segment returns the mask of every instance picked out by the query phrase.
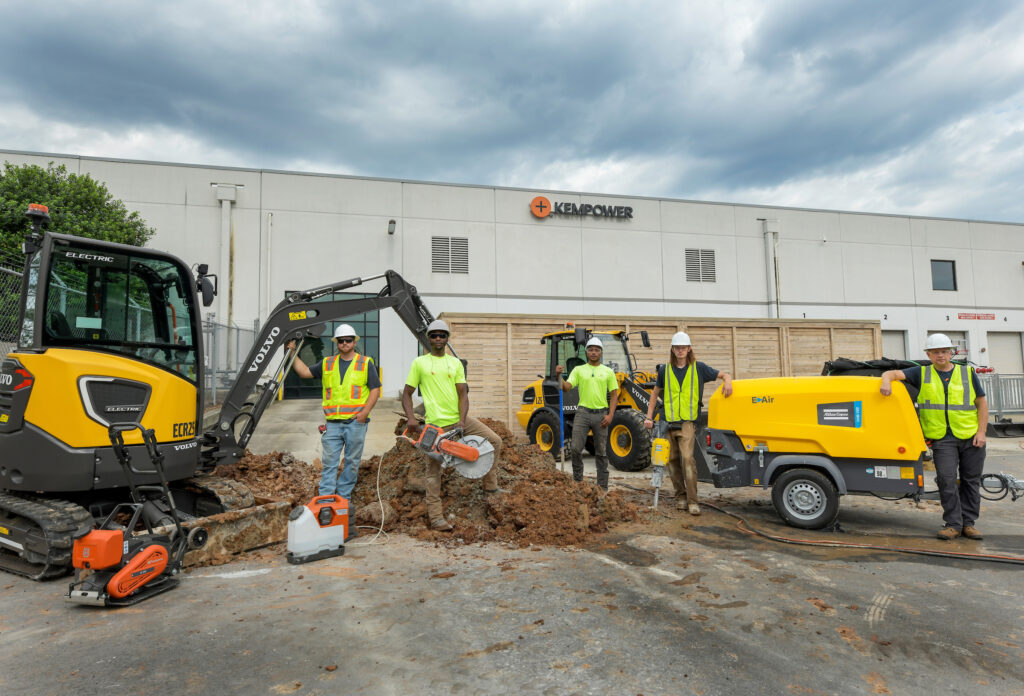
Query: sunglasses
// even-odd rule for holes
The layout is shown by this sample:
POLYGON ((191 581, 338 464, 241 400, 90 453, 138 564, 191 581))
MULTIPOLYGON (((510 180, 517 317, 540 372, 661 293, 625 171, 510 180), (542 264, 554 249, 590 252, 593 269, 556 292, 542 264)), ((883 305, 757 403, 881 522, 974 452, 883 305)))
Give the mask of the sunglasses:
POLYGON ((427 335, 431 339, 447 338, 448 334, 443 332, 432 332, 427 335))
POLYGON ((336 339, 340 343, 351 343, 355 341, 355 337, 340 337, 336 339))

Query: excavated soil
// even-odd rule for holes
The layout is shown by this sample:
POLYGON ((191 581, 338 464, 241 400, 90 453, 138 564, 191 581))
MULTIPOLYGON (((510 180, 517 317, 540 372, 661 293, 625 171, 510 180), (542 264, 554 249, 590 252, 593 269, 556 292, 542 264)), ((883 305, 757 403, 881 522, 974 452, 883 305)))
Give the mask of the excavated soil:
MULTIPOLYGON (((431 532, 424 502, 425 455, 407 441, 399 439, 389 452, 362 461, 357 484, 350 501, 356 525, 379 527, 383 507, 384 531, 407 533, 419 539, 459 543, 499 541, 525 546, 533 544, 561 546, 584 545, 616 524, 639 521, 638 508, 615 489, 604 496, 593 482, 574 483, 569 474, 558 471, 553 458, 533 445, 518 444, 503 421, 480 419, 503 440, 503 452, 498 464, 499 486, 507 492, 485 495, 480 480, 465 479, 449 468, 442 473, 442 498, 444 510, 454 532, 431 532)), ((218 467, 216 474, 246 483, 256 495, 284 499, 297 506, 314 497, 320 473, 320 460, 308 465, 286 453, 248 454, 236 464, 218 467)), ((396 435, 404 430, 404 420, 396 428, 396 435)))
POLYGON ((246 449, 246 456, 234 464, 217 466, 215 475, 244 483, 256 496, 286 500, 294 506, 306 503, 317 493, 317 486, 321 472, 321 465, 319 459, 310 464, 295 458, 289 453, 274 452, 257 456, 246 449))

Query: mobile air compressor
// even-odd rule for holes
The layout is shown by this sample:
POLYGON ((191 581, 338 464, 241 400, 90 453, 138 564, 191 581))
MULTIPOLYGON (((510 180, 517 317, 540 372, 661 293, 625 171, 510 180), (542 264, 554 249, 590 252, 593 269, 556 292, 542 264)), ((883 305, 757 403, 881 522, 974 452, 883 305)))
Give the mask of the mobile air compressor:
POLYGON ((710 399, 706 442, 711 482, 718 488, 755 486, 772 489, 772 504, 786 523, 799 528, 818 529, 832 525, 838 515, 839 496, 849 494, 917 495, 923 491, 923 465, 927 450, 914 405, 902 382, 893 382, 891 397, 880 394, 880 378, 864 376, 832 376, 828 377, 793 377, 734 380, 732 396, 725 398, 718 389, 710 399))

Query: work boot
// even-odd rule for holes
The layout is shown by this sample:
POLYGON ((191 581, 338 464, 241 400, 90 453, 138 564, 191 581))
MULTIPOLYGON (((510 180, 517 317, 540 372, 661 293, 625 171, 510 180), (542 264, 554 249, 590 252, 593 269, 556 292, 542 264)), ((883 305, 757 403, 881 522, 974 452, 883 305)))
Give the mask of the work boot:
POLYGON ((938 539, 946 541, 952 540, 961 535, 961 531, 953 527, 945 527, 936 534, 938 539))
POLYGON ((696 516, 701 514, 700 507, 696 503, 692 503, 688 505, 688 510, 690 514, 696 516))
POLYGON ((430 526, 431 530, 445 532, 449 532, 453 530, 452 525, 448 521, 443 518, 437 518, 430 521, 430 526))
POLYGON ((963 536, 969 539, 974 540, 982 540, 983 536, 975 527, 971 526, 965 526, 961 532, 963 536))
POLYGON ((675 509, 678 511, 685 511, 689 508, 685 499, 680 498, 676 500, 675 509))

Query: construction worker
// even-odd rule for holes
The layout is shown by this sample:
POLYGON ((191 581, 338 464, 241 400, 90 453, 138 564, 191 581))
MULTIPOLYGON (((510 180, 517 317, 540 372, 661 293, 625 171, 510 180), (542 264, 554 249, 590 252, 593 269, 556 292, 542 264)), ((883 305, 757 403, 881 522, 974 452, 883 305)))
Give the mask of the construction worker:
MULTIPOLYGON (((415 359, 410 368, 402 396, 402 403, 411 437, 420 429, 412 404, 412 395, 418 387, 422 396, 426 423, 440 428, 446 432, 458 427, 466 434, 484 437, 494 447, 494 465, 481 481, 486 494, 504 492, 498 487, 497 462, 501 452, 501 439, 490 429, 479 421, 468 416, 469 399, 464 367, 459 359, 446 352, 450 330, 443 320, 435 320, 426 328, 431 347, 430 352, 415 359)), ((446 532, 454 528, 444 517, 441 496, 441 462, 428 456, 425 500, 431 530, 446 532)))
POLYGON ((668 364, 659 370, 656 385, 652 392, 645 425, 650 430, 653 426, 654 412, 660 395, 664 394, 664 408, 662 416, 668 425, 668 437, 670 444, 668 470, 676 492, 676 508, 680 510, 687 509, 691 515, 699 515, 696 462, 693 454, 696 426, 700 414, 702 391, 705 383, 723 380, 722 395, 728 398, 732 393, 731 376, 696 360, 688 333, 678 331, 672 337, 668 364))
POLYGON ((555 374, 563 391, 570 391, 573 387, 579 390, 579 403, 573 422, 571 445, 573 479, 579 483, 583 478, 582 454, 588 433, 593 432, 597 469, 597 483, 603 491, 607 492, 609 479, 609 464, 606 452, 608 429, 617 406, 618 394, 618 383, 613 370, 601 362, 603 354, 603 343, 596 337, 591 337, 586 344, 587 363, 573 369, 568 381, 562 380, 563 366, 556 366, 555 374))
MULTIPOLYGON (((356 353, 356 343, 359 337, 353 327, 343 323, 335 329, 333 341, 338 353, 325 359, 309 368, 297 355, 292 367, 299 376, 307 379, 320 378, 322 383, 322 404, 327 427, 322 436, 322 472, 319 484, 319 495, 338 495, 348 500, 356 483, 367 431, 369 416, 380 395, 381 383, 372 358, 356 353), (339 477, 339 465, 344 451, 344 465, 339 477)), ((295 341, 289 341, 286 348, 291 349, 295 341)))
POLYGON ((925 351, 931 365, 883 372, 880 390, 883 395, 891 395, 891 381, 897 380, 919 389, 917 400, 919 417, 925 438, 930 441, 943 513, 944 526, 937 534, 937 538, 948 541, 962 535, 969 539, 980 540, 984 537, 974 526, 980 513, 980 483, 986 455, 986 430, 988 419, 987 399, 973 367, 951 363, 955 350, 949 337, 943 334, 933 334, 926 339, 925 351))

